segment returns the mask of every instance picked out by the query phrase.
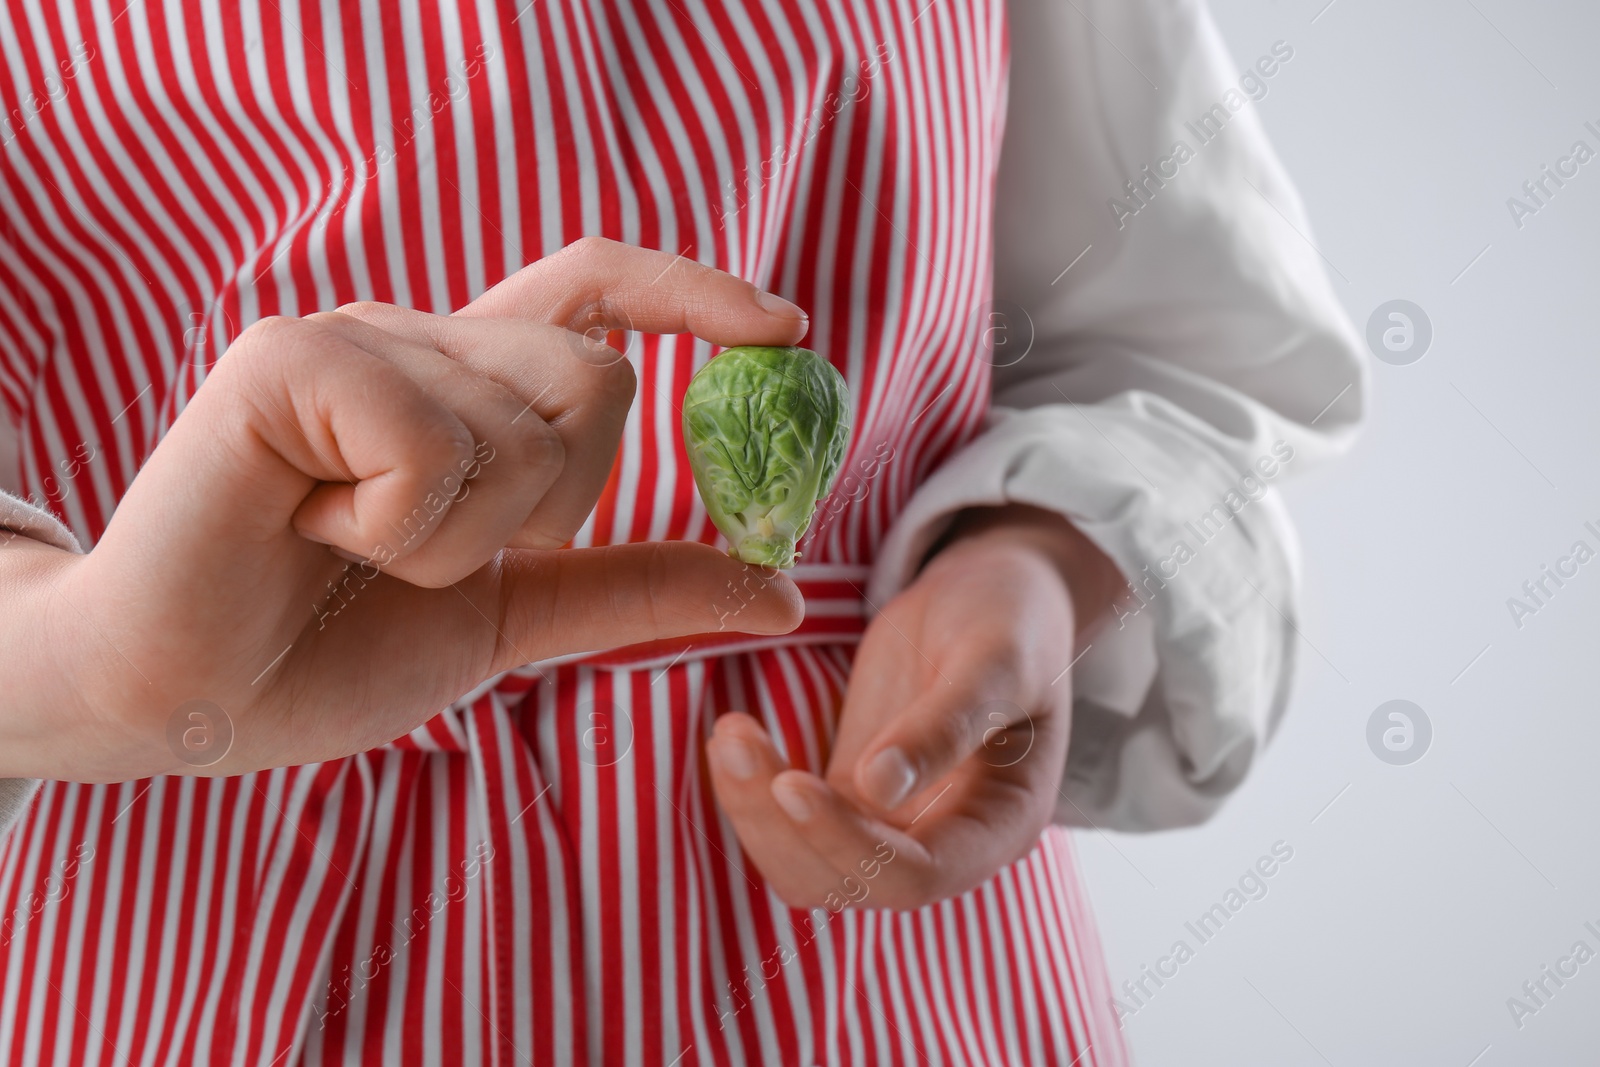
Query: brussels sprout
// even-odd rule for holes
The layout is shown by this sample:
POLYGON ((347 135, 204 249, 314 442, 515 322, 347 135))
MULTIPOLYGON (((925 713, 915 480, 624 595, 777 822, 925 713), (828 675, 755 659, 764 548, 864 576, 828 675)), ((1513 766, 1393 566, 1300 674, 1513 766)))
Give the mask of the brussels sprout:
POLYGON ((691 380, 683 402, 684 435, 694 479, 712 520, 730 541, 730 554, 747 563, 783 568, 794 565, 795 549, 840 468, 850 433, 848 388, 842 374, 815 353, 804 348, 747 346, 728 349, 705 365, 691 380))

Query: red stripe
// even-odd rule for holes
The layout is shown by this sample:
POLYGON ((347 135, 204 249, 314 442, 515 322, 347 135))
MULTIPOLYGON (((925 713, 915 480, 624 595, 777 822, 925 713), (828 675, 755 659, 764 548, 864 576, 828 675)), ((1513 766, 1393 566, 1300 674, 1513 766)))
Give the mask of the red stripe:
MULTIPOLYGON (((66 791, 56 783, 45 782, 30 811, 30 817, 6 842, 9 857, 36 857, 24 866, 16 861, 9 865, 10 885, 5 898, 6 911, 0 919, 4 936, 0 943, 7 951, 7 962, 13 942, 20 942, 23 951, 20 973, 14 986, 19 996, 22 990, 33 991, 37 980, 37 957, 42 948, 35 922, 34 893, 44 897, 49 892, 41 883, 55 852, 48 844, 54 839, 59 806, 64 802, 66 791)), ((18 1018, 12 1017, 17 1043, 26 1047, 36 1041, 35 1030, 46 1025, 46 1020, 29 1016, 18 1018)))

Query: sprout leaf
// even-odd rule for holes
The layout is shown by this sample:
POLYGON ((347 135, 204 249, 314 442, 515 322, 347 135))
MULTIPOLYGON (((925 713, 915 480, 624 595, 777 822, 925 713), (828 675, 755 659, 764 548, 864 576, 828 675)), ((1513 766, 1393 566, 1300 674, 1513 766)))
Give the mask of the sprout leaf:
POLYGON ((712 520, 729 540, 731 554, 748 563, 782 568, 794 565, 797 545, 840 468, 850 433, 848 388, 842 374, 815 353, 803 348, 746 346, 728 349, 705 365, 690 382, 683 404, 684 435, 694 479, 712 520))

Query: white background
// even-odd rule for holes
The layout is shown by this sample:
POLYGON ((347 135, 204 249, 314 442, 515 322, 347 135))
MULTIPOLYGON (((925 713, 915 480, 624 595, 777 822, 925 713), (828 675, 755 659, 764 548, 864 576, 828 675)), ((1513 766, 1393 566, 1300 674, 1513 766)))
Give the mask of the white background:
POLYGON ((1600 12, 1593 3, 1460 0, 1422 3, 1364 0, 1217 0, 1212 7, 1240 67, 1282 38, 1296 49, 1257 108, 1308 207, 1336 289, 1359 329, 1380 303, 1404 297, 1426 309, 1436 334, 1429 352, 1413 366, 1375 365, 1371 425, 1352 456, 1283 487, 1302 534, 1306 571, 1301 664, 1291 713, 1251 780, 1209 826, 1150 836, 1084 833, 1079 844, 1117 985, 1166 953, 1184 930, 1280 839, 1295 848, 1263 899, 1248 904, 1124 1025, 1141 1067, 1557 1066, 1600 1063, 1600 958, 1589 963, 1518 1029, 1505 1002, 1582 939, 1600 952, 1584 921, 1600 922, 1600 559, 1591 562, 1518 630, 1505 602, 1581 537, 1600 547, 1582 523, 1600 520, 1600 386, 1594 315, 1600 303, 1600 159, 1591 162, 1518 230, 1505 201, 1581 138, 1600 151, 1584 120, 1600 125, 1600 12), (1384 765, 1366 747, 1366 720, 1381 702, 1412 699, 1430 716, 1436 736, 1424 759, 1406 768, 1384 765))

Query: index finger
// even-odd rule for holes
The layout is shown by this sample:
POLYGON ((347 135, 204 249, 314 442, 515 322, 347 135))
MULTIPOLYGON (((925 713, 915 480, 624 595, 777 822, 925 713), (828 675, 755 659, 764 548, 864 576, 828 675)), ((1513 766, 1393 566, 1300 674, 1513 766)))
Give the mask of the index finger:
POLYGON ((516 272, 455 313, 462 316, 524 318, 584 333, 596 330, 632 330, 662 334, 689 333, 717 345, 761 344, 791 345, 803 338, 809 325, 805 312, 797 306, 742 279, 678 255, 596 237, 584 237, 516 272))

